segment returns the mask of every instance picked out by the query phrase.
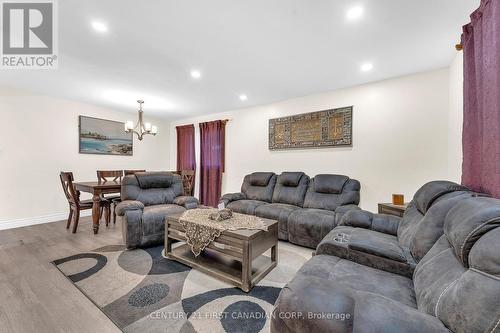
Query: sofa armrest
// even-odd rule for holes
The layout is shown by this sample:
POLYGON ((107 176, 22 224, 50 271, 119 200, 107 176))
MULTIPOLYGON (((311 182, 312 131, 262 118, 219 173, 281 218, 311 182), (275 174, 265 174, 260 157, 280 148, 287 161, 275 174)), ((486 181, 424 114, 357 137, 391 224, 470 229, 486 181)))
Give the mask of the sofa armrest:
POLYGON ((343 205, 336 208, 335 211, 336 212, 342 214, 344 214, 348 212, 348 211, 355 210, 361 210, 361 208, 359 208, 359 206, 352 204, 346 204, 348 205, 343 205))
POLYGON ((246 199, 246 195, 243 193, 240 192, 236 193, 229 193, 224 195, 220 198, 219 203, 224 203, 225 207, 226 206, 231 202, 235 201, 242 200, 246 199))
POLYGON ((122 234, 125 245, 127 249, 132 249, 140 247, 143 233, 142 217, 143 211, 141 209, 129 210, 125 210, 122 217, 122 234))
POLYGON ((356 302, 356 310, 353 317, 357 327, 364 328, 360 331, 396 332, 407 333, 434 332, 437 333, 451 333, 439 319, 434 316, 428 314, 389 298, 364 292, 359 292, 359 302, 356 302))
POLYGON ((198 199, 194 197, 190 196, 179 196, 174 199, 174 204, 181 206, 182 206, 187 209, 193 209, 198 207, 199 203, 198 199))
POLYGON ((117 204, 115 211, 118 216, 124 216, 127 211, 131 211, 138 210, 142 211, 144 209, 144 205, 142 202, 133 200, 126 200, 117 204))
POLYGON ((374 214, 370 212, 362 210, 352 210, 344 214, 339 224, 340 225, 349 226, 358 228, 362 228, 376 231, 392 235, 397 236, 397 232, 401 219, 402 218, 390 215, 382 214, 374 214))
POLYGON ((352 210, 360 210, 360 209, 357 205, 353 204, 345 204, 347 205, 342 205, 337 207, 335 210, 335 226, 338 226, 344 215, 348 212, 352 210))

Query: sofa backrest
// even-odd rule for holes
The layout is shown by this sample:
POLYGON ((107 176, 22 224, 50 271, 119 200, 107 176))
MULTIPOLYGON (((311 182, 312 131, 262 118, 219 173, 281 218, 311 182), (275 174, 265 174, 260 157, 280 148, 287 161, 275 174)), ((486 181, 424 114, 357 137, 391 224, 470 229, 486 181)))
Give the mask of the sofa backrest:
POLYGON ((180 175, 167 172, 137 172, 136 174, 125 176, 122 181, 121 192, 121 196, 122 200, 136 200, 141 202, 146 206, 162 204, 171 204, 177 196, 181 196, 183 192, 182 180, 180 175))
POLYGON ((277 177, 273 172, 255 172, 244 177, 244 180, 241 188, 241 192, 245 194, 247 199, 263 201, 271 203, 273 194, 276 183, 277 177))
POLYGON ((306 191, 310 180, 309 176, 306 175, 302 172, 284 172, 278 176, 272 199, 272 203, 280 203, 293 205, 301 207, 303 206, 306 191))
POLYGON ((400 243, 407 242, 403 245, 409 248, 411 253, 416 262, 420 261, 436 242, 444 233, 444 224, 445 218, 450 209, 454 207, 460 201, 476 195, 474 192, 458 191, 445 194, 435 201, 433 205, 428 209, 425 215, 418 221, 407 228, 401 240, 400 238, 400 243))
POLYGON ((418 309, 438 318, 453 332, 498 332, 500 324, 500 200, 482 197, 473 197, 461 201, 450 210, 445 219, 444 234, 419 263, 415 270, 413 278, 418 309))
MULTIPOLYGON (((433 205, 442 200, 446 200, 470 191, 467 187, 448 181, 433 181, 423 185, 415 194, 412 201, 409 204, 402 219, 398 229, 398 238, 401 246, 409 248, 414 240, 419 226, 425 229, 428 225, 422 223, 427 221, 423 219, 433 205)), ((428 220, 435 221, 435 225, 430 226, 429 233, 437 232, 433 237, 436 241, 443 233, 443 229, 439 227, 439 223, 445 220, 437 221, 433 216, 436 214, 443 218, 446 214, 446 209, 450 209, 451 206, 441 207, 441 212, 437 214, 438 212, 431 212, 431 216, 428 220)), ((420 250, 415 250, 416 254, 420 250)), ((420 230, 421 234, 425 232, 420 230)), ((425 252, 429 249, 428 247, 425 252)), ((440 211, 440 209, 435 210, 440 211)))
POLYGON ((338 207, 342 205, 352 204, 359 205, 360 197, 360 182, 343 175, 327 174, 321 174, 315 176, 310 182, 306 194, 303 206, 305 208, 309 208, 322 209, 334 211, 338 207))

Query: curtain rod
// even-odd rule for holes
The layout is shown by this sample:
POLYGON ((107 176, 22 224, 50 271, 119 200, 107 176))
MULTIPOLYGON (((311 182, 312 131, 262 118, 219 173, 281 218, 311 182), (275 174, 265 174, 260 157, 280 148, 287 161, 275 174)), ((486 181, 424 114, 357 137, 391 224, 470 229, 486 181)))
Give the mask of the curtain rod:
MULTIPOLYGON (((180 127, 193 125, 194 127, 194 124, 186 124, 184 125, 178 125, 175 127, 180 127)), ((221 121, 225 123, 229 122, 230 121, 232 120, 230 119, 222 119, 221 121)), ((216 121, 215 119, 214 121, 216 121)))

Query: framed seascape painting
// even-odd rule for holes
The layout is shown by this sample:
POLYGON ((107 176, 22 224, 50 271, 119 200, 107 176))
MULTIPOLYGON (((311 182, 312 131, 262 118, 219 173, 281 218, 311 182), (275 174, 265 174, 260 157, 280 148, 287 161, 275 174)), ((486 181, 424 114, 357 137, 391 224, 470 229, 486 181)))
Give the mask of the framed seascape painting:
POLYGON ((84 116, 79 116, 79 152, 83 154, 93 154, 112 155, 133 156, 133 134, 124 132, 124 123, 120 122, 96 118, 84 116))

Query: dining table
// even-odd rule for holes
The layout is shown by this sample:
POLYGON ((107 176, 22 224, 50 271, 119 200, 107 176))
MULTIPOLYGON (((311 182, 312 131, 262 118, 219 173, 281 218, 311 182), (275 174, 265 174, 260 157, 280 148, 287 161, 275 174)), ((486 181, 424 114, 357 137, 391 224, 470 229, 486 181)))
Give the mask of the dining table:
POLYGON ((75 182, 74 186, 76 190, 81 192, 90 193, 92 196, 93 205, 92 206, 92 212, 93 230, 94 234, 98 234, 99 228, 100 219, 101 201, 101 196, 105 194, 109 194, 120 193, 121 189, 121 181, 117 180, 113 180, 111 181, 101 181, 79 182, 75 182))

